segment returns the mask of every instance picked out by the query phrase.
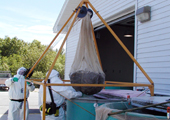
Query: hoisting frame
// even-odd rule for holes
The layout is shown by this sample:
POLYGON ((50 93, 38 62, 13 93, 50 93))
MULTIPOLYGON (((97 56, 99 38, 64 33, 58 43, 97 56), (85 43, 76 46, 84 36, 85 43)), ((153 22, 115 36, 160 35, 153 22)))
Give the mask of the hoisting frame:
MULTIPOLYGON (((26 119, 26 91, 27 83, 25 82, 32 82, 35 84, 42 85, 43 87, 43 108, 42 112, 43 112, 42 116, 42 120, 45 120, 45 116, 46 98, 46 87, 49 86, 74 86, 93 87, 104 87, 108 86, 131 87, 138 86, 147 87, 151 90, 150 91, 151 96, 154 96, 154 83, 148 75, 140 65, 127 48, 115 33, 107 23, 101 16, 99 13, 88 0, 82 0, 65 23, 60 30, 56 35, 48 46, 43 53, 36 62, 33 66, 29 72, 26 77, 26 79, 29 75, 34 69, 46 53, 55 40, 59 35, 68 23, 72 18, 74 16, 74 17, 67 33, 63 41, 55 58, 51 66, 47 75, 44 80, 44 83, 40 82, 42 81, 41 79, 37 80, 35 79, 25 80, 24 100, 24 120, 26 119), (81 8, 84 3, 88 9, 88 4, 91 8, 103 23, 110 32, 121 46, 133 61, 138 67, 148 80, 151 83, 149 84, 132 83, 124 82, 120 82, 108 81, 104 84, 61 84, 47 83, 47 81, 52 70, 60 54, 70 32, 73 26, 80 11, 81 10, 77 8, 81 8), (75 14, 76 14, 75 17, 74 14, 75 14), (108 83, 110 84, 105 84, 108 83)), ((99 62, 102 69, 102 66, 100 58, 94 32, 93 28, 92 23, 91 23, 94 43, 99 62)), ((71 80, 69 80, 62 80, 67 82, 71 80)))

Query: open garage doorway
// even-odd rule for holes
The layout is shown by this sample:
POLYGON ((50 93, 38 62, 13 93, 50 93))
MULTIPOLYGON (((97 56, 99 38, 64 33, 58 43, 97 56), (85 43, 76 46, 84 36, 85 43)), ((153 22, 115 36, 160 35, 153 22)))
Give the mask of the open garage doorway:
MULTIPOLYGON (((112 81, 125 82, 129 82, 133 83, 133 66, 134 64, 130 57, 128 55, 116 40, 105 26, 101 26, 96 28, 95 29, 95 34, 98 47, 101 60, 102 64, 103 70, 106 76, 106 81, 112 81)), ((132 54, 133 56, 134 54, 134 14, 131 14, 131 15, 124 17, 111 23, 109 23, 110 26, 117 35, 125 45, 132 54), (129 34, 132 36, 125 36, 125 34, 129 34)))

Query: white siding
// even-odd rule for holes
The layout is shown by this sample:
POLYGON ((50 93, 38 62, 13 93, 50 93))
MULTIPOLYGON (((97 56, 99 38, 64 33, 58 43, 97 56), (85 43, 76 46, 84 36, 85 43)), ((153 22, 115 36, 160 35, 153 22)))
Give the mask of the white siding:
MULTIPOLYGON (((99 0, 101 1, 95 0, 90 0, 90 1, 95 8, 99 13, 105 20, 106 21, 108 22, 110 19, 110 17, 114 16, 115 14, 119 13, 124 10, 130 7, 135 5, 135 0, 99 0)), ((99 22, 101 22, 101 20, 95 15, 92 20, 93 20, 93 24, 95 24, 99 22)), ((114 20, 112 17, 111 20, 114 20)))
MULTIPOLYGON (((133 6, 135 6, 135 0, 90 0, 90 1, 97 11, 99 11, 99 13, 106 21, 113 20, 114 20, 113 18, 111 19, 112 16, 121 12, 122 11, 127 9, 133 6)), ((67 40, 66 47, 66 55, 65 72, 65 79, 68 80, 70 79, 69 76, 71 66, 73 62, 76 50, 77 44, 79 38, 80 26, 80 22, 78 22, 73 28, 73 29, 70 34, 67 40)), ((95 13, 94 14, 92 20, 93 25, 98 23, 98 22, 102 23, 95 13)))
MULTIPOLYGON (((108 22, 108 21, 117 19, 113 16, 120 13, 120 12, 125 10, 132 6, 134 6, 137 1, 137 7, 135 8, 140 8, 144 6, 151 6, 151 20, 147 22, 143 23, 137 22, 136 41, 137 46, 136 47, 136 59, 148 74, 154 82, 155 84, 155 93, 168 94, 170 94, 170 88, 169 90, 170 82, 170 28, 170 15, 169 13, 170 9, 169 4, 170 6, 170 0, 102 0, 98 1, 94 0, 89 0, 103 18, 108 22)), ((75 55, 77 44, 79 38, 80 26, 80 22, 78 22, 73 28, 67 40, 66 47, 66 56, 65 75, 65 79, 70 79, 69 76, 70 69, 75 55)), ((135 81, 138 83, 149 83, 141 71, 137 68, 135 81)), ((94 15, 92 19, 93 25, 100 25, 101 23, 100 19, 94 14, 94 15)))
MULTIPOLYGON (((170 82, 170 32, 170 23, 169 25, 170 19, 170 15, 169 13, 170 9, 169 4, 170 6, 170 1, 168 0, 138 0, 138 8, 140 8, 144 6, 151 6, 151 21, 150 21, 143 23, 138 22, 137 39, 137 60, 148 74, 151 78, 155 84, 155 93, 168 94, 170 94, 170 88, 169 90, 170 82)), ((136 79, 138 83, 148 83, 148 81, 138 68, 137 67, 137 72, 136 79)))

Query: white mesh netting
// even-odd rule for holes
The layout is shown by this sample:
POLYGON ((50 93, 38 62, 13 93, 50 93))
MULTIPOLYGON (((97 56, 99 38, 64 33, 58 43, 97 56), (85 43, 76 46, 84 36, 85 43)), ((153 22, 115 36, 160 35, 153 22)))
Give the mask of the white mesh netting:
MULTIPOLYGON (((93 37, 92 33, 91 24, 90 14, 88 13, 82 20, 81 29, 79 39, 75 56, 74 61, 71 68, 70 73, 71 84, 72 83, 83 84, 103 84, 105 79, 105 75, 99 63, 94 44, 93 37)), ((101 87, 73 87, 78 91, 80 91, 88 95, 97 93, 103 88, 101 87)))

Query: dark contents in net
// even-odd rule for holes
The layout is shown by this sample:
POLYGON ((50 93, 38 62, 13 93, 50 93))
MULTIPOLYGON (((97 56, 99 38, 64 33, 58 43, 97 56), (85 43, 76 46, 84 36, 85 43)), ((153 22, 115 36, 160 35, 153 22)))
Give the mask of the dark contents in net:
MULTIPOLYGON (((92 72, 80 71, 78 71, 78 72, 74 72, 74 73, 70 75, 71 83, 74 84, 104 84, 105 79, 103 75, 92 72)), ((73 87, 76 91, 80 91, 84 94, 89 95, 95 94, 99 92, 104 88, 102 87, 74 87, 73 85, 73 87)))

